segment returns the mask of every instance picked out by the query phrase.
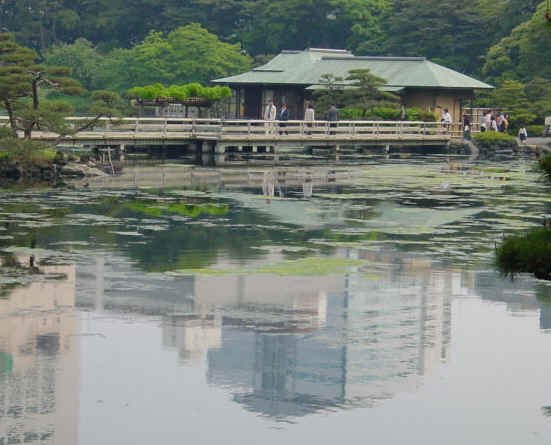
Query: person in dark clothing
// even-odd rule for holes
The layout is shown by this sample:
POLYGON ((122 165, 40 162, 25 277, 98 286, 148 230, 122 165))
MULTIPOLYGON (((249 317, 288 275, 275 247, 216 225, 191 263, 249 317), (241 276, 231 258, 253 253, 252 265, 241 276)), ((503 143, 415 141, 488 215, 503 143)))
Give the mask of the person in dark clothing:
MULTIPOLYGON (((287 108, 286 104, 282 104, 281 110, 280 111, 278 115, 278 120, 284 122, 289 120, 289 112, 287 108)), ((280 133, 280 135, 284 133, 288 136, 288 132, 285 130, 280 130, 279 135, 280 133)), ((283 128, 287 125, 284 123, 280 123, 279 127, 283 128)))
MULTIPOLYGON (((327 120, 332 123, 330 123, 330 127, 335 128, 339 125, 336 123, 339 119, 339 112, 335 105, 332 105, 328 111, 327 118, 327 120)), ((334 131, 330 131, 330 135, 334 135, 337 133, 334 131)))

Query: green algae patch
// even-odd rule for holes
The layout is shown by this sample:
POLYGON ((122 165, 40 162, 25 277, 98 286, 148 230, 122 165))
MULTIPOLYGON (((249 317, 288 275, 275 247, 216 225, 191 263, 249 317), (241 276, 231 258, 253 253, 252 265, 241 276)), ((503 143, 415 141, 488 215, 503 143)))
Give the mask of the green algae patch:
POLYGON ((321 276, 335 274, 340 274, 348 272, 352 267, 359 267, 365 264, 364 261, 339 258, 322 258, 311 257, 301 259, 284 261, 273 266, 269 266, 256 269, 255 273, 281 275, 287 276, 304 275, 321 276))
POLYGON ((202 215, 213 216, 222 216, 227 214, 229 210, 226 204, 219 205, 213 204, 193 204, 176 202, 166 204, 143 200, 138 200, 130 202, 124 203, 124 207, 135 213, 137 213, 152 217, 160 217, 164 214, 174 214, 194 218, 202 215))
POLYGON ((365 261, 340 258, 330 258, 308 257, 295 260, 286 260, 273 265, 269 265, 248 269, 184 269, 166 273, 171 276, 194 275, 217 276, 236 275, 250 275, 265 274, 285 276, 322 276, 347 273, 353 268, 365 265, 365 261))

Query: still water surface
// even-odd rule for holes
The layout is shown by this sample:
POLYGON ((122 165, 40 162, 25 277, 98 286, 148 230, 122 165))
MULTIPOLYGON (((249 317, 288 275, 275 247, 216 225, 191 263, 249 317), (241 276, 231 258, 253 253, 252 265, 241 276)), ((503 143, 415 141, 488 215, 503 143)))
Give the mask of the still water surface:
POLYGON ((197 170, 179 167, 127 173, 127 178, 97 181, 78 191, 32 191, 0 194, 0 248, 4 252, 0 278, 0 444, 29 443, 68 445, 179 443, 296 444, 364 443, 477 444, 548 444, 551 439, 551 286, 528 277, 503 278, 492 267, 494 243, 505 234, 538 225, 551 208, 549 188, 538 180, 530 160, 508 160, 497 164, 475 163, 435 155, 390 159, 374 158, 368 165, 269 169, 197 170), (40 261, 36 274, 23 267, 32 254, 40 261))

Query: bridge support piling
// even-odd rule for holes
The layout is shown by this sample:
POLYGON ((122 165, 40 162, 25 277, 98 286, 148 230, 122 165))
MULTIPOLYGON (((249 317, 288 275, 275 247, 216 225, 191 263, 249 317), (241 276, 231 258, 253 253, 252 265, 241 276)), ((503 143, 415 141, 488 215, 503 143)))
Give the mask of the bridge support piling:
POLYGON ((190 142, 187 146, 187 151, 190 153, 197 153, 199 152, 201 147, 199 146, 201 145, 200 142, 196 141, 192 142, 190 142))
POLYGON ((226 146, 222 144, 216 143, 214 143, 214 152, 217 154, 224 154, 226 151, 226 146))
POLYGON ((202 144, 202 153, 214 153, 216 144, 215 142, 207 141, 203 141, 202 144))
POLYGON ((214 156, 214 162, 215 166, 219 166, 226 165, 227 163, 227 158, 225 153, 216 153, 214 156))
POLYGON ((124 162, 125 158, 125 144, 120 144, 119 149, 119 156, 120 162, 124 162))
MULTIPOLYGON (((280 152, 278 147, 277 146, 273 146, 272 148, 274 163, 279 163, 280 159, 280 152)), ((270 148, 271 147, 267 147, 268 152, 270 148)))

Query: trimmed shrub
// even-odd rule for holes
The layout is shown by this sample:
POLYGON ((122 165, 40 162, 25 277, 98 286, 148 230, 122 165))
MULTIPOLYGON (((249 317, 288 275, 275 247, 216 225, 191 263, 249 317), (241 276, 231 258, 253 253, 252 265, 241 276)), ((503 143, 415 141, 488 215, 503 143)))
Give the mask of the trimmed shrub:
MULTIPOLYGON (((395 108, 380 107, 365 111, 363 109, 348 107, 340 110, 340 117, 344 120, 377 120, 399 121, 401 120, 402 110, 395 108)), ((435 122, 437 119, 434 113, 416 108, 408 108, 406 111, 406 115, 405 120, 410 121, 416 121, 435 122)))
POLYGON ((508 134, 494 131, 487 131, 480 133, 476 134, 473 138, 476 145, 480 148, 486 149, 507 148, 515 149, 518 148, 518 144, 516 138, 508 134))
POLYGON ((356 108, 344 108, 340 110, 340 118, 343 120, 363 120, 364 118, 364 110, 356 108))
POLYGON ((151 101, 161 99, 173 98, 182 101, 189 98, 196 97, 207 99, 213 101, 217 101, 231 96, 231 89, 228 87, 217 86, 213 87, 204 87, 200 84, 195 82, 184 85, 172 85, 166 89, 161 83, 140 87, 136 87, 132 88, 127 91, 127 96, 145 101, 151 101))
POLYGON ((526 126, 526 129, 529 137, 541 137, 543 134, 545 126, 543 125, 528 125, 530 126, 526 126))

